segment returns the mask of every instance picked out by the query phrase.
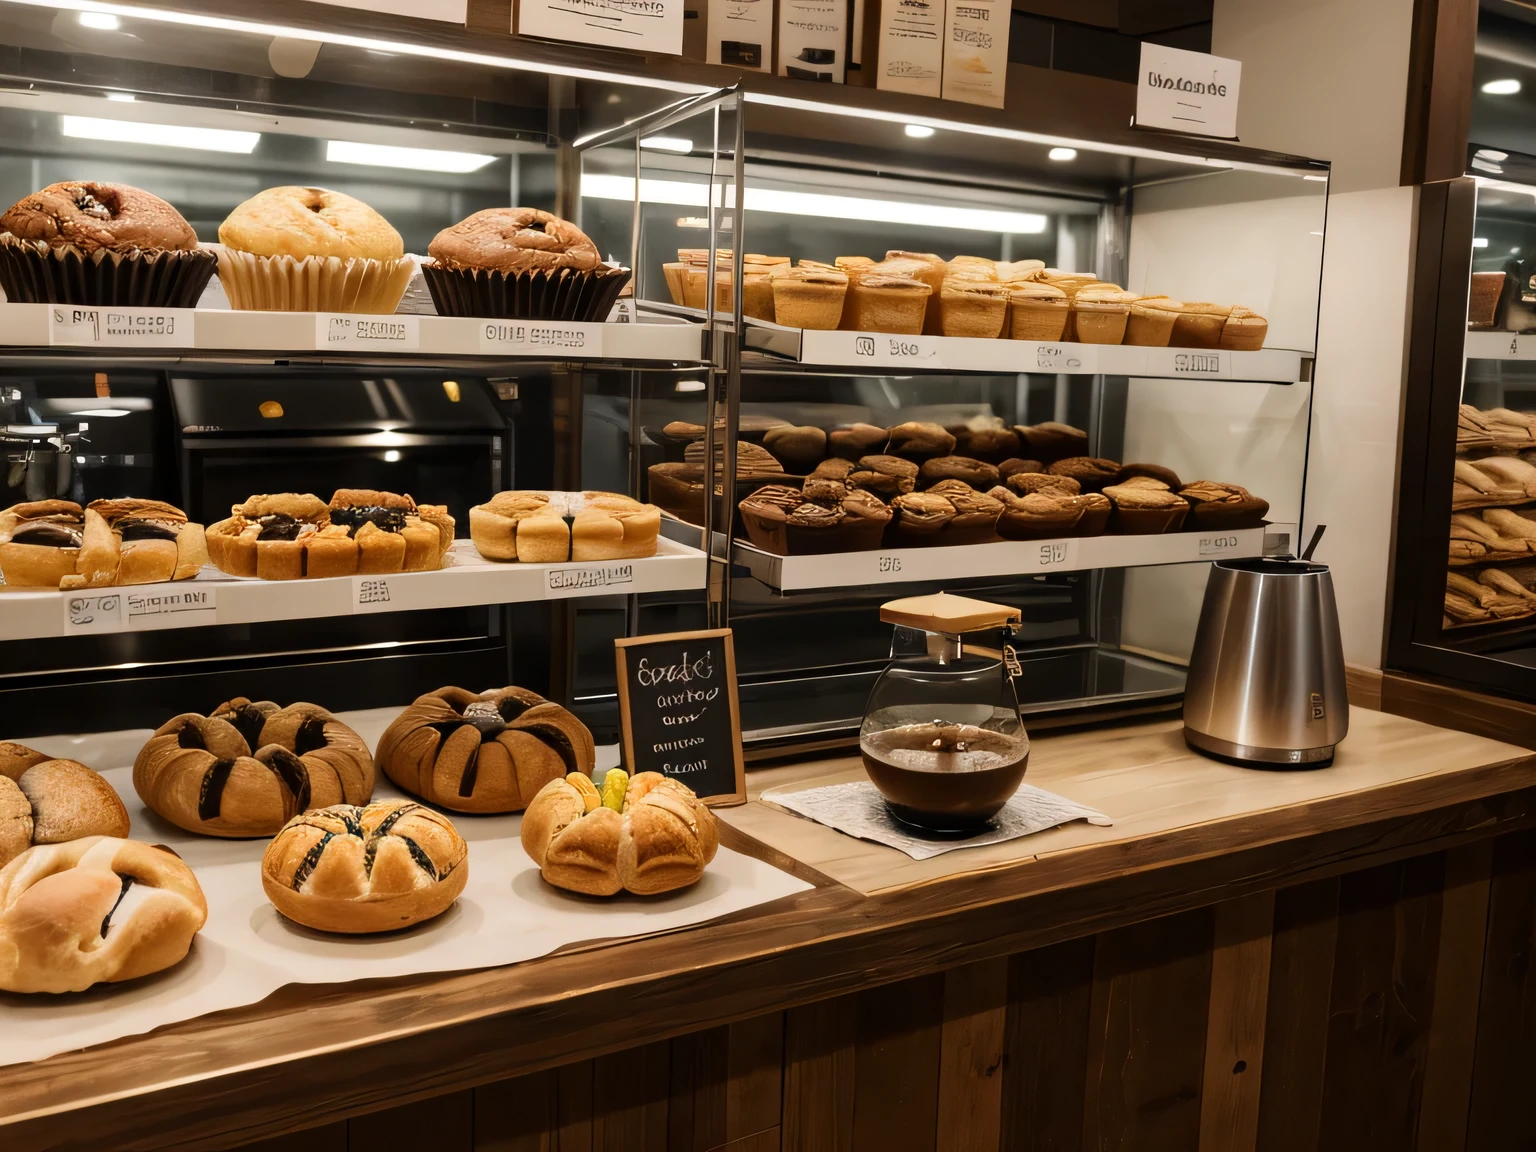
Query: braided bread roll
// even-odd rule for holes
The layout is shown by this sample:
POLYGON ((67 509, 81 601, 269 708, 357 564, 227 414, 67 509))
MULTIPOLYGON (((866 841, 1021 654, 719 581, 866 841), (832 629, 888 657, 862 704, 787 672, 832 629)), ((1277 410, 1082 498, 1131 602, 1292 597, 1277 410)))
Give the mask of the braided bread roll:
POLYGON ((323 931, 358 934, 396 930, 435 917, 447 909, 463 890, 468 876, 467 845, 446 817, 411 801, 383 800, 362 807, 339 805, 309 811, 289 821, 269 844, 262 861, 262 883, 267 896, 282 915, 305 926, 323 931))
POLYGON ((32 847, 0 871, 0 989, 16 992, 80 992, 100 982, 129 980, 168 968, 183 960, 207 917, 207 903, 192 870, 172 851, 129 840, 94 835, 57 845, 32 847), (122 912, 118 911, 135 885, 146 889, 122 912))
POLYGON ((659 773, 645 772, 630 778, 620 769, 611 769, 600 794, 590 779, 578 773, 549 783, 534 798, 522 819, 521 838, 524 849, 539 866, 544 880, 558 887, 594 896, 611 896, 622 890, 651 896, 697 883, 718 849, 718 831, 713 814, 686 785, 659 773))
POLYGON ((323 708, 302 702, 282 709, 273 702, 237 698, 220 706, 209 717, 188 713, 171 718, 156 731, 135 759, 133 778, 135 790, 148 807, 180 828, 200 834, 233 838, 271 836, 301 811, 341 803, 365 803, 371 798, 375 777, 373 760, 362 738, 323 708))
POLYGON ((500 813, 522 811, 544 785, 574 772, 590 776, 595 766, 595 743, 584 723, 563 707, 527 690, 513 686, 478 694, 456 687, 445 687, 420 697, 393 721, 379 741, 376 758, 385 774, 398 787, 434 805, 459 812, 500 813))

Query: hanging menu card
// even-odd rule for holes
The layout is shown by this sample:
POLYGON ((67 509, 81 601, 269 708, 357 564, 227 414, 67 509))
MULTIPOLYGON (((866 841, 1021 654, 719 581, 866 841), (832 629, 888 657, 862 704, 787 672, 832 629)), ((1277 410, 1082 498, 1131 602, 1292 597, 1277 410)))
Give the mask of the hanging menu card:
POLYGON ((515 30, 517 34, 591 45, 622 48, 637 52, 680 55, 683 50, 685 0, 518 0, 515 30))
POLYGON ((632 774, 652 770, 678 779, 711 805, 746 802, 745 781, 732 630, 716 629, 615 640, 624 767, 632 774))
POLYGON ((846 55, 848 46, 848 0, 779 0, 778 75, 800 79, 838 83, 845 82, 846 55))
POLYGON ((876 86, 882 89, 933 97, 941 96, 941 73, 944 61, 945 0, 883 0, 879 7, 879 53, 876 86))
POLYGON ((709 0, 707 32, 708 40, 707 58, 709 63, 772 72, 774 25, 774 0, 709 0))

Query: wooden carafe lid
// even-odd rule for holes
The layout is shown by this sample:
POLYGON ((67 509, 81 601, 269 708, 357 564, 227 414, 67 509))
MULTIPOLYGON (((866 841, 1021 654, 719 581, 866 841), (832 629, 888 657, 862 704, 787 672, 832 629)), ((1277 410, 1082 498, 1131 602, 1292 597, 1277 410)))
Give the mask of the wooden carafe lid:
POLYGON ((941 592, 937 594, 900 599, 881 605, 880 616, 884 622, 934 633, 959 634, 998 628, 1022 618, 1019 609, 941 592))

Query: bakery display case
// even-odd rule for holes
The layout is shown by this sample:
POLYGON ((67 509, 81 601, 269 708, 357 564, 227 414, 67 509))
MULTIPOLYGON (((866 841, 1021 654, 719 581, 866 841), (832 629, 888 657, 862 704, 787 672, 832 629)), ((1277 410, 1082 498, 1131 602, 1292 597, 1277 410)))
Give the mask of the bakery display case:
POLYGON ((636 249, 638 307, 694 317, 715 333, 710 421, 646 427, 648 498, 669 514, 676 539, 711 541, 711 616, 738 634, 745 739, 758 754, 854 736, 872 683, 890 656, 890 633, 875 618, 882 598, 946 587, 1021 609, 1024 713, 1036 719, 1166 707, 1178 700, 1207 558, 1291 552, 1302 510, 1327 166, 1267 154, 1214 158, 1172 144, 1115 150, 955 122, 905 123, 853 95, 837 105, 743 91, 710 122, 648 158, 638 189, 644 227, 636 249))

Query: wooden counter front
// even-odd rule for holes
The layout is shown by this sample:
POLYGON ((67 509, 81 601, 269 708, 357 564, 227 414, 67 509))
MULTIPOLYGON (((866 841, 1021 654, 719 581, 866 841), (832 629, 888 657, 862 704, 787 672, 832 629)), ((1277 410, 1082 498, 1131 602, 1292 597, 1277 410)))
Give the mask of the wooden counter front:
MULTIPOLYGON (((0 1068, 0 1147, 22 1149, 226 1148, 268 1137, 276 1148, 584 1149, 864 1149, 1377 1147, 1512 1147, 1530 1118, 1521 1079, 1534 1071, 1524 957, 1536 919, 1536 755, 1514 746, 1357 709, 1336 769, 1310 773, 1247 773, 1188 754, 1170 723, 1107 728, 1036 739, 1029 780, 1105 810, 1115 828, 1072 827, 923 863, 839 836, 756 802, 727 813, 726 842, 806 875, 818 888, 719 922, 664 936, 586 947, 504 969, 343 986, 285 988, 262 1003, 35 1064, 0 1068)), ((848 771, 830 761, 752 773, 751 792, 848 771)))

